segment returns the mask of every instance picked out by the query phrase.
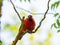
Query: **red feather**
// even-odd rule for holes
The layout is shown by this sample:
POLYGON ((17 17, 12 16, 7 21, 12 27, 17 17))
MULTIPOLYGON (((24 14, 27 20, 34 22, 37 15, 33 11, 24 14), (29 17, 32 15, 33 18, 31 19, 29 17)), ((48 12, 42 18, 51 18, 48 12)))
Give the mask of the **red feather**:
POLYGON ((35 27, 35 22, 33 18, 31 17, 28 16, 30 16, 32 15, 27 16, 29 17, 25 19, 24 22, 25 24, 24 29, 26 30, 27 29, 32 32, 35 27), (29 19, 30 19, 30 20, 29 21, 29 19))

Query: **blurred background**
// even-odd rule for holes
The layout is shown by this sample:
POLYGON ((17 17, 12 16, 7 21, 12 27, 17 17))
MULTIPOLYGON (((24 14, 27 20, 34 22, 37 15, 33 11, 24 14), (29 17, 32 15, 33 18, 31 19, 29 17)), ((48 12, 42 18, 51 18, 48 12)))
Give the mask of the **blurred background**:
MULTIPOLYGON (((60 0, 51 0, 49 6, 49 10, 44 21, 43 21, 41 26, 37 31, 36 33, 32 34, 26 33, 21 40, 18 41, 16 45, 60 45, 60 14, 59 16, 60 13, 60 9, 59 11, 60 7, 60 6, 59 4, 56 9, 55 6, 56 5, 52 5, 56 2, 59 2, 60 5, 60 3, 60 0), (51 9, 52 6, 53 9, 51 9), (57 19, 57 23, 56 21, 57 19)), ((11 0, 1 0, 2 2, 2 7, 0 2, 1 9, 0 9, 2 14, 0 14, 1 15, 2 15, 0 18, 0 45, 11 45, 13 40, 14 40, 19 30, 20 24, 21 26, 21 20, 20 22, 19 18, 14 10, 12 5, 10 1, 11 0)), ((16 9, 22 18, 24 16, 27 18, 28 15, 31 14, 32 14, 33 17, 36 23, 36 27, 35 28, 39 25, 39 23, 43 17, 45 12, 47 9, 47 4, 48 0, 29 0, 31 1, 27 0, 12 0, 12 1, 14 4, 16 9)))

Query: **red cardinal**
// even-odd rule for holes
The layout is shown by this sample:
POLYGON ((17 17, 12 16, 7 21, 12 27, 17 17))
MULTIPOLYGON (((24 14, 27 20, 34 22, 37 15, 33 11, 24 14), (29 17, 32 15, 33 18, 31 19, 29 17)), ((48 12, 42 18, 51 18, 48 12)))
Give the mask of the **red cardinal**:
POLYGON ((33 32, 33 30, 35 27, 35 22, 31 14, 30 16, 29 14, 28 18, 24 19, 24 24, 25 24, 20 32, 20 38, 18 39, 21 39, 26 32, 26 31, 31 32, 33 32))
POLYGON ((32 32, 35 27, 35 22, 31 14, 30 16, 29 14, 28 18, 24 19, 25 26, 24 26, 22 31, 26 32, 24 31, 28 30, 30 32, 32 32))
POLYGON ((13 45, 15 45, 19 39, 20 41, 21 39, 26 32, 29 31, 27 32, 32 32, 35 27, 35 22, 31 14, 30 16, 29 14, 28 18, 24 19, 24 25, 21 25, 19 31, 19 32, 16 37, 14 41, 13 40, 13 45))

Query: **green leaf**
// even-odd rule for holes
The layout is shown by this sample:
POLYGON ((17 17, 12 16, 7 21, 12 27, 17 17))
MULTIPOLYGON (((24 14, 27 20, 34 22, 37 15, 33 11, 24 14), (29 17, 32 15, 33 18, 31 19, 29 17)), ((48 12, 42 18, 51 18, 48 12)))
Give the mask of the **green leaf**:
POLYGON ((60 23, 58 18, 56 22, 58 26, 59 27, 60 27, 60 23))
POLYGON ((1 4, 3 0, 0 0, 0 2, 1 4))
POLYGON ((56 9, 59 5, 59 1, 55 3, 56 9))
POLYGON ((31 1, 29 0, 28 0, 29 2, 31 1))
POLYGON ((58 1, 56 2, 51 5, 51 10, 53 7, 53 9, 58 7, 60 3, 60 1, 58 1))
POLYGON ((24 0, 25 2, 27 1, 25 0, 24 0))
POLYGON ((54 23, 54 27, 57 28, 56 23, 54 23))
POLYGON ((60 13, 56 13, 55 15, 54 13, 54 17, 58 16, 59 14, 60 13))
POLYGON ((22 0, 19 1, 22 2, 22 0))
POLYGON ((60 32, 60 30, 56 31, 59 32, 60 32))
POLYGON ((60 18, 60 14, 59 17, 57 18, 60 18))
POLYGON ((26 3, 26 0, 20 0, 20 2, 25 1, 26 3))
POLYGON ((54 25, 53 23, 51 26, 51 30, 54 25))
POLYGON ((10 27, 10 24, 5 24, 4 27, 5 30, 10 27))
POLYGON ((53 23, 51 26, 51 30, 53 26, 56 28, 57 28, 56 23, 53 23))
POLYGON ((0 45, 2 45, 2 41, 0 39, 0 45))
POLYGON ((30 2, 32 0, 19 0, 21 1, 19 2, 23 1, 27 2, 26 1, 30 2))
POLYGON ((51 6, 51 10, 53 8, 54 10, 55 5, 53 3, 51 6))

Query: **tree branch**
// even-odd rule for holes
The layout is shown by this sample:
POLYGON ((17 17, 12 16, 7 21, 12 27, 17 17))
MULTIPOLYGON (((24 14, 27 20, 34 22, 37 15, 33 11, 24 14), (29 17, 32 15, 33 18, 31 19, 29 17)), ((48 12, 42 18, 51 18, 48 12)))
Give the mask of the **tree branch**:
MULTIPOLYGON (((26 12, 27 12, 33 15, 33 14, 36 15, 44 15, 44 13, 35 13, 34 11, 34 13, 30 11, 20 7, 16 6, 16 8, 23 10, 26 12)), ((54 14, 56 13, 52 13, 48 12, 47 14, 54 14)))
POLYGON ((18 16, 21 21, 22 21, 22 20, 19 13, 17 11, 12 1, 13 0, 10 0, 11 4, 12 4, 14 9, 18 16))
POLYGON ((21 27, 20 25, 19 31, 15 39, 12 44, 13 45, 17 45, 15 44, 19 41, 17 40, 21 40, 21 39, 26 32, 24 33, 23 34, 22 30, 25 24, 24 21, 25 16, 24 18, 23 16, 21 23, 21 27))
POLYGON ((35 31, 32 32, 28 31, 27 31, 23 33, 22 31, 24 24, 25 26, 24 20, 24 16, 21 20, 21 18, 19 14, 15 8, 15 7, 11 0, 10 1, 12 4, 15 11, 19 17, 21 21, 21 27, 20 25, 19 31, 15 39, 12 44, 12 45, 16 45, 17 41, 22 38, 24 34, 28 32, 29 33, 35 33, 41 25, 43 21, 46 17, 46 15, 49 9, 49 4, 50 0, 49 0, 47 5, 47 9, 44 15, 44 16, 35 30, 35 31))
POLYGON ((41 20, 39 24, 35 30, 36 31, 30 32, 27 33, 35 33, 39 28, 46 17, 46 15, 49 9, 49 4, 50 0, 49 0, 47 4, 47 9, 45 13, 43 18, 41 20))

